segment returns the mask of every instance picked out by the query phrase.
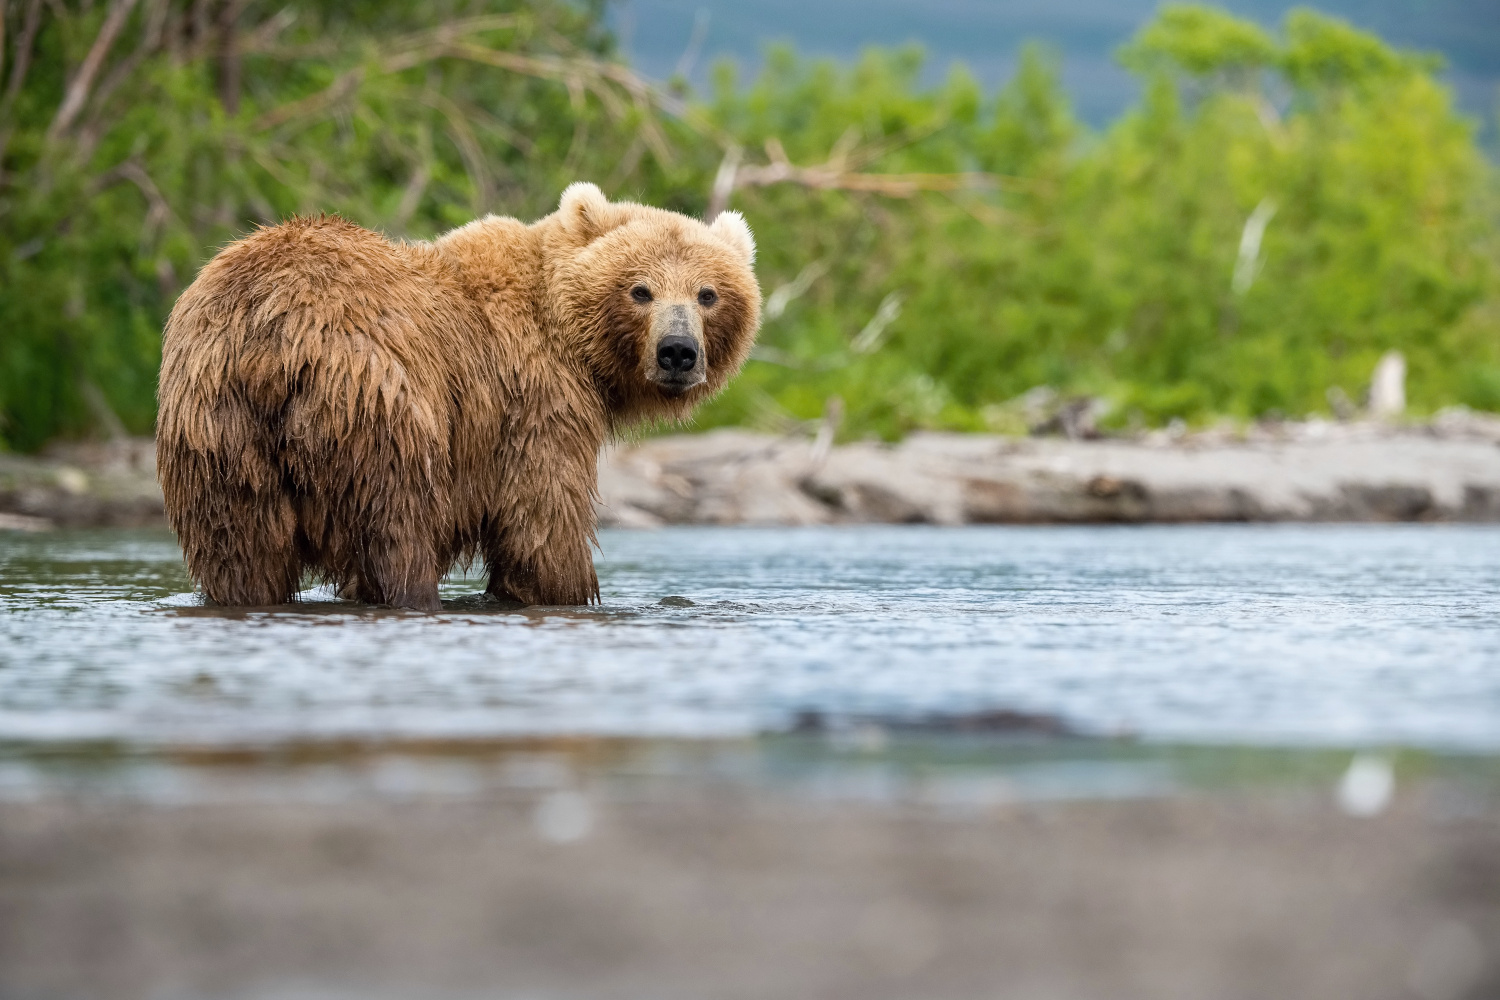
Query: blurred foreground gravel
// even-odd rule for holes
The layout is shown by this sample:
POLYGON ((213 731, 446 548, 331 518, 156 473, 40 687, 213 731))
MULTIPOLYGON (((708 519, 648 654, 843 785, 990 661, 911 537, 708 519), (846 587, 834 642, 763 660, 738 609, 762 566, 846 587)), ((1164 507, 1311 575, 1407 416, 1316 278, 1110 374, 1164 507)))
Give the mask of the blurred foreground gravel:
POLYGON ((1324 794, 1236 792, 1123 802, 1021 803, 966 810, 811 800, 744 788, 633 796, 540 790, 480 800, 154 803, 58 797, 0 807, 0 998, 164 999, 168 998, 438 1000, 449 998, 744 998, 1077 998, 1081 1000, 1264 998, 1460 999, 1500 996, 1500 819, 1491 803, 1456 808, 1428 787, 1408 786, 1377 816, 1347 816, 1324 794))

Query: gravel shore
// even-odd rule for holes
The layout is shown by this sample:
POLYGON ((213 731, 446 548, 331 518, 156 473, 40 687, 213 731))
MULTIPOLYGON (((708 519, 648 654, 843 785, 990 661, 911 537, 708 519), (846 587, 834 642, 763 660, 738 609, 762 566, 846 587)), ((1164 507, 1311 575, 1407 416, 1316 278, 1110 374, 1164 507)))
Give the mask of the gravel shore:
MULTIPOLYGON (((1080 439, 922 433, 895 445, 864 441, 830 447, 829 436, 775 436, 737 430, 657 437, 611 446, 600 459, 600 521, 608 527, 642 528, 674 523, 784 525, 844 523, 1125 523, 1227 521, 1500 521, 1500 418, 1453 410, 1423 424, 1308 421, 1176 434, 1156 432, 1131 438, 1080 439)), ((154 478, 154 447, 149 439, 56 447, 42 457, 0 456, 0 529, 41 530, 56 526, 144 526, 162 523, 162 500, 154 478)))
POLYGON ((0 811, 0 997, 120 1000, 171 998, 411 1000, 561 998, 881 1000, 1003 997, 1096 1000, 1233 998, 1451 1000, 1500 996, 1500 816, 1490 807, 1454 811, 1417 785, 1377 817, 1349 817, 1324 796, 1244 791, 1127 802, 1022 803, 961 811, 798 798, 742 788, 643 796, 538 792, 451 801, 246 801, 169 803, 67 798, 6 803, 0 811))

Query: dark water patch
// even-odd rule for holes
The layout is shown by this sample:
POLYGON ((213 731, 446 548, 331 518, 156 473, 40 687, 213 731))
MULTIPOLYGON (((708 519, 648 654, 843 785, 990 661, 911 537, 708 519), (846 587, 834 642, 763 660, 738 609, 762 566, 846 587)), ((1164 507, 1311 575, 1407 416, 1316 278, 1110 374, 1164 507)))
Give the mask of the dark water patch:
POLYGON ((993 708, 968 713, 936 712, 918 715, 889 714, 885 715, 834 717, 816 709, 797 711, 793 717, 789 731, 796 734, 842 733, 866 730, 904 734, 981 734, 992 737, 1010 737, 1083 738, 1084 735, 1058 716, 1000 708, 993 708))

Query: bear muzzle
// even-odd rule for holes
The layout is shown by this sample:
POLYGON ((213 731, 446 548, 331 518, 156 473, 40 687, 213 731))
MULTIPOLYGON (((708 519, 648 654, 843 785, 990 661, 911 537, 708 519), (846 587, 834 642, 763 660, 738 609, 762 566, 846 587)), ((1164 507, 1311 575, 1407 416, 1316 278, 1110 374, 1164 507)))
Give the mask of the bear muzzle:
POLYGON ((646 377, 669 395, 678 395, 707 380, 701 317, 694 306, 678 302, 661 302, 653 309, 651 327, 651 349, 648 355, 646 377))

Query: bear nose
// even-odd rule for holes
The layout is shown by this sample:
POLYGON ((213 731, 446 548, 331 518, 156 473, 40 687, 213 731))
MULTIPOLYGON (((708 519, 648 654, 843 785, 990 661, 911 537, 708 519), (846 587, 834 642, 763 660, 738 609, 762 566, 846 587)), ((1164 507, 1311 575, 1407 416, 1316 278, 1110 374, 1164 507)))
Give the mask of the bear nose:
POLYGON ((687 372, 695 367, 698 356, 697 343, 689 337, 674 335, 663 338, 658 347, 657 358, 659 367, 669 372, 687 372))

